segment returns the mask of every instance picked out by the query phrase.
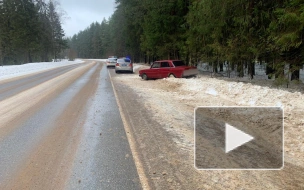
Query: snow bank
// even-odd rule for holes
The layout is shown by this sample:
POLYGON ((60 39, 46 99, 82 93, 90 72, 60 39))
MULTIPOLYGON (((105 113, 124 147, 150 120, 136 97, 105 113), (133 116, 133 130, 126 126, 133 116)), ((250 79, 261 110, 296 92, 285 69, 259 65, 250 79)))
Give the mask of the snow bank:
POLYGON ((214 88, 208 88, 206 91, 206 93, 212 95, 217 96, 218 93, 217 92, 214 88))
POLYGON ((304 139, 304 120, 303 116, 304 104, 304 90, 301 85, 296 89, 277 88, 272 85, 273 81, 269 80, 253 80, 251 84, 247 81, 239 82, 240 79, 214 78, 207 76, 200 76, 196 78, 184 79, 172 78, 168 78, 164 80, 151 80, 145 81, 136 75, 115 75, 114 79, 127 85, 133 89, 139 94, 146 106, 154 114, 152 114, 166 130, 179 137, 176 141, 180 146, 190 151, 193 146, 193 111, 195 107, 200 106, 275 106, 282 107, 284 111, 285 145, 286 155, 286 161, 302 166, 304 165, 304 160, 298 158, 303 158, 304 154, 304 146, 303 142, 298 139, 304 139), (166 125, 170 123, 169 127, 166 125))
MULTIPOLYGON (((136 74, 137 72, 138 74, 139 70, 146 69, 150 68, 150 66, 143 64, 141 64, 133 63, 133 70, 136 74)), ((138 75, 136 75, 136 78, 138 78, 138 75)))
POLYGON ((49 69, 55 68, 63 66, 71 65, 79 63, 81 63, 84 61, 80 60, 71 61, 63 60, 65 61, 57 62, 47 62, 31 63, 20 65, 13 65, 1 66, 0 69, 0 80, 24 75, 42 71, 49 69))
POLYGON ((87 59, 90 60, 97 61, 106 62, 108 60, 106 59, 87 59))

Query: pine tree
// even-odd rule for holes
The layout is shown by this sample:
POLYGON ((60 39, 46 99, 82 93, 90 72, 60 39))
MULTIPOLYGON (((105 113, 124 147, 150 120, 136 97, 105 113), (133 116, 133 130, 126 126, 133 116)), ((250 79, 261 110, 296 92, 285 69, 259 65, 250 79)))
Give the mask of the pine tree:
POLYGON ((0 58, 1 64, 19 64, 36 61, 48 61, 50 56, 50 52, 52 52, 53 56, 59 54, 62 49, 66 47, 65 41, 63 39, 64 33, 62 29, 58 14, 56 11, 54 5, 52 8, 53 1, 47 3, 43 0, 0 0, 0 53, 1 57, 0 58))
POLYGON ((50 1, 48 5, 48 10, 47 15, 50 23, 51 31, 51 41, 52 45, 51 46, 54 60, 56 61, 60 52, 65 48, 67 47, 67 45, 63 38, 64 36, 64 32, 61 26, 61 24, 59 16, 57 12, 54 4, 53 1, 50 1))

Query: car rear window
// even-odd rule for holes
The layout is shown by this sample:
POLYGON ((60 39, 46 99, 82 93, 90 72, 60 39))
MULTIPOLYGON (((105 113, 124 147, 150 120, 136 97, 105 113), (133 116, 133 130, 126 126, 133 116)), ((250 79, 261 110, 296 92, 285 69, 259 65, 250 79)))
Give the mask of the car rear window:
POLYGON ((116 62, 118 60, 115 58, 109 58, 108 61, 111 62, 116 62))
POLYGON ((118 58, 117 63, 124 63, 124 59, 119 59, 118 58))
POLYGON ((173 61, 173 64, 176 66, 185 66, 185 63, 182 61, 173 61))
POLYGON ((169 63, 167 62, 161 62, 161 67, 170 67, 169 63))
POLYGON ((129 59, 119 59, 118 58, 117 63, 130 63, 132 61, 129 59))

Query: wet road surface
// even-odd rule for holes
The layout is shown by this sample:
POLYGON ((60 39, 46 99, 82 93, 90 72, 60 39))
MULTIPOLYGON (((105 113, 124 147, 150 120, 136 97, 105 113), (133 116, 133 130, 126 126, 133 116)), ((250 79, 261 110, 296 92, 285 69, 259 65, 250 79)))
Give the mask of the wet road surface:
POLYGON ((0 81, 0 189, 141 189, 141 185, 116 101, 106 67, 101 63, 90 61, 80 64, 67 66, 17 78, 0 81))

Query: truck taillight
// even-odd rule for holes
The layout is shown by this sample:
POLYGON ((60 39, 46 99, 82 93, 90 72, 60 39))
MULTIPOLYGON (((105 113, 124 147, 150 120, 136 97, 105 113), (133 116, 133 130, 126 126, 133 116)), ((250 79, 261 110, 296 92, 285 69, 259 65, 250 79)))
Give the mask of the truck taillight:
POLYGON ((117 64, 116 62, 116 66, 119 66, 118 62, 117 64))
POLYGON ((131 63, 128 65, 131 67, 133 67, 133 64, 131 63))

